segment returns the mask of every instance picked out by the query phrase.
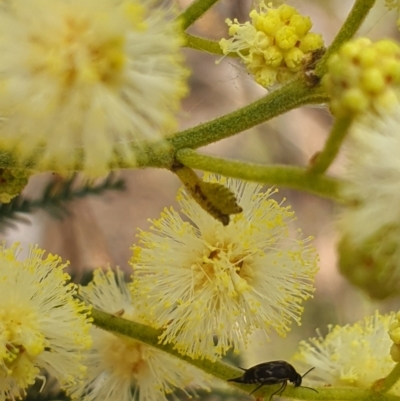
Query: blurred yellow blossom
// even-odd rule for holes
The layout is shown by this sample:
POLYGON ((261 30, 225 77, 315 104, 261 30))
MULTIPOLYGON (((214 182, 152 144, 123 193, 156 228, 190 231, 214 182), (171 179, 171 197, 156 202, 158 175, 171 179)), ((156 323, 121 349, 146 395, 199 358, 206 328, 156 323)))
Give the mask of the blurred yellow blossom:
MULTIPOLYGON (((315 384, 339 387, 347 387, 370 388, 378 380, 387 376, 395 365, 390 355, 391 342, 388 333, 388 329, 395 319, 395 313, 384 315, 376 314, 368 317, 363 320, 351 325, 341 326, 329 326, 329 331, 327 335, 301 342, 298 351, 292 359, 297 364, 302 364, 302 368, 316 367, 307 377, 310 383, 315 384)), ((396 383, 388 393, 400 396, 400 383, 396 383)))
MULTIPOLYGON (((167 401, 167 397, 177 389, 185 392, 188 397, 193 393, 195 388, 208 388, 206 376, 203 372, 181 360, 155 348, 125 336, 105 331, 94 326, 92 330, 93 346, 89 351, 84 360, 88 368, 88 372, 83 384, 77 387, 73 394, 84 401, 167 401)), ((80 287, 80 293, 84 300, 100 310, 117 315, 126 319, 138 321, 137 316, 123 272, 118 269, 114 272, 110 270, 105 272, 97 268, 94 272, 93 281, 86 287, 80 287)))
POLYGON ((21 161, 37 167, 62 172, 73 169, 81 162, 85 173, 96 176, 107 173, 117 160, 124 165, 133 166, 143 141, 159 140, 175 126, 174 112, 178 109, 180 99, 186 92, 187 71, 184 67, 180 48, 183 42, 179 26, 171 9, 151 8, 151 1, 125 0, 32 0, 28 2, 13 1, 4 3, 0 9, 0 110, 3 116, 0 126, 2 148, 13 150, 21 161))
POLYGON ((16 243, 12 248, 0 247, 0 362, 2 374, 0 376, 0 400, 23 398, 26 394, 26 389, 41 377, 41 369, 45 369, 59 380, 64 389, 68 389, 85 375, 85 369, 81 360, 82 352, 91 345, 87 315, 84 305, 74 298, 77 288, 72 284, 66 284, 70 277, 62 271, 66 265, 61 264, 60 257, 50 254, 44 258, 44 251, 32 246, 27 258, 18 258, 20 249, 16 243))
POLYGON ((373 115, 364 115, 352 124, 346 146, 347 163, 341 188, 341 195, 345 201, 338 218, 338 228, 341 236, 339 246, 339 262, 342 273, 352 282, 366 291, 370 296, 382 299, 388 296, 398 295, 400 288, 400 210, 398 206, 400 201, 400 161, 398 155, 400 151, 400 138, 398 134, 400 127, 400 105, 396 105, 392 111, 379 116, 373 115))

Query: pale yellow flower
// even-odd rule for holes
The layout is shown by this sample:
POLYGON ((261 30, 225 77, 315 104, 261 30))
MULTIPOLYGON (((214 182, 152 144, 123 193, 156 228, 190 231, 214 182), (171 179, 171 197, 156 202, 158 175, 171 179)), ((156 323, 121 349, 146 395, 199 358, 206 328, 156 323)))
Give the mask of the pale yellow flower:
POLYGON ((183 41, 180 28, 171 9, 151 8, 152 0, 31 0, 27 2, 14 1, 3 3, 0 9, 0 112, 3 116, 0 127, 1 146, 15 150, 17 157, 38 167, 60 171, 72 169, 82 160, 84 172, 93 175, 105 174, 118 161, 124 165, 134 166, 143 141, 159 140, 175 126, 174 112, 179 108, 179 101, 186 92, 187 71, 183 67, 183 60, 180 50, 183 41))
POLYGON ((341 187, 341 194, 346 201, 339 216, 338 223, 341 239, 339 247, 341 268, 343 273, 355 284, 367 291, 372 297, 383 298, 390 295, 397 295, 400 290, 400 211, 398 206, 400 201, 400 160, 398 156, 400 149, 400 138, 398 134, 400 127, 400 104, 391 111, 379 116, 373 115, 364 116, 352 125, 346 147, 347 165, 344 176, 345 180, 341 187))
POLYGON ((132 262, 134 272, 132 288, 135 302, 144 320, 149 315, 164 331, 161 340, 168 343, 173 343, 180 352, 196 358, 206 357, 212 359, 224 355, 232 346, 236 352, 242 343, 246 343, 250 334, 259 328, 267 335, 272 328, 283 337, 288 330, 292 320, 299 322, 302 311, 301 303, 312 294, 314 277, 317 271, 317 254, 307 239, 302 239, 301 230, 291 232, 289 225, 294 218, 294 212, 271 198, 277 191, 263 190, 262 186, 233 179, 216 178, 210 175, 206 180, 227 185, 235 194, 244 212, 234 216, 228 226, 224 226, 209 215, 183 190, 178 193, 178 200, 184 217, 171 208, 165 209, 159 220, 152 220, 151 231, 139 233, 139 246, 135 246, 132 262))
MULTIPOLYGON (((164 401, 177 389, 184 392, 188 396, 200 387, 208 389, 207 380, 204 373, 181 360, 155 348, 125 336, 115 334, 93 327, 92 331, 93 341, 93 346, 84 360, 88 368, 87 376, 82 386, 77 387, 73 394, 85 401, 164 401)), ((93 281, 86 287, 81 287, 80 293, 86 301, 102 311, 115 314, 126 319, 138 321, 130 293, 122 272, 118 268, 115 273, 109 269, 106 273, 99 269, 94 272, 93 281)))
MULTIPOLYGON (((384 315, 376 314, 368 317, 363 320, 351 325, 341 326, 328 326, 329 330, 328 334, 324 337, 313 338, 308 341, 301 341, 298 351, 292 359, 302 370, 311 367, 316 367, 307 377, 309 383, 329 386, 342 387, 370 388, 375 382, 387 376, 395 365, 390 355, 391 341, 388 334, 388 330, 395 317, 394 313, 384 315)), ((400 385, 398 382, 389 392, 400 396, 400 385)))
POLYGON ((0 400, 23 398, 26 394, 26 389, 38 379, 43 379, 39 372, 43 368, 58 379, 63 387, 67 390, 84 376, 85 368, 81 362, 82 351, 90 346, 89 325, 84 305, 74 298, 76 287, 72 284, 66 284, 70 277, 62 271, 66 265, 61 264, 60 258, 51 254, 44 258, 44 251, 33 246, 25 259, 18 260, 19 247, 16 243, 12 248, 0 247, 0 400))

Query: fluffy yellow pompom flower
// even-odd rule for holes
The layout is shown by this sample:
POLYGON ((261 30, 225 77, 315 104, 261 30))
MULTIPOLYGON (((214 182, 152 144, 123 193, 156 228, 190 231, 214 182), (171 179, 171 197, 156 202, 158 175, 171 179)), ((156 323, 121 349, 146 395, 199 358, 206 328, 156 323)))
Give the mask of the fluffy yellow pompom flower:
MULTIPOLYGON (((300 343, 299 350, 292 359, 297 364, 301 364, 302 368, 315 367, 313 371, 307 376, 309 383, 337 387, 353 387, 369 389, 377 381, 387 376, 395 365, 390 355, 391 342, 387 332, 395 318, 395 314, 381 315, 377 313, 373 316, 367 317, 363 320, 352 325, 329 327, 329 333, 324 337, 320 336, 300 343)), ((396 383, 388 393, 400 396, 400 383, 396 383)))
MULTIPOLYGON (((87 375, 82 385, 76 388, 73 395, 84 401, 167 401, 167 396, 171 394, 177 389, 185 394, 189 398, 195 387, 208 389, 207 380, 203 372, 179 359, 157 349, 125 336, 105 331, 99 328, 92 327, 93 346, 84 359, 88 369, 87 375)), ((94 272, 93 281, 86 287, 80 287, 80 295, 89 303, 100 310, 117 315, 126 319, 138 321, 137 316, 128 286, 124 278, 123 272, 118 269, 115 273, 110 270, 104 272, 99 269, 94 272)))
POLYGON ((32 247, 27 258, 18 258, 20 250, 16 244, 10 248, 0 247, 0 363, 1 368, 0 381, 0 400, 17 399, 26 396, 26 389, 37 380, 42 378, 40 370, 45 369, 59 380, 64 389, 68 389, 85 375, 85 369, 81 360, 82 352, 92 344, 89 332, 89 325, 84 305, 75 299, 76 287, 72 284, 67 284, 69 277, 62 269, 67 265, 62 265, 59 257, 52 255, 44 256, 45 251, 32 247))
POLYGON ((330 105, 332 112, 336 115, 352 115, 363 112, 374 112, 383 113, 391 110, 399 103, 400 67, 400 47, 396 42, 389 40, 383 40, 373 43, 367 38, 359 38, 346 43, 328 60, 328 72, 323 78, 322 82, 332 99, 330 105))
POLYGON ((317 50, 322 49, 324 44, 321 35, 309 32, 312 26, 311 18, 302 16, 296 9, 285 4, 275 8, 261 0, 258 5, 259 10, 252 10, 250 14, 251 21, 241 24, 236 20, 226 19, 231 39, 223 39, 219 42, 224 54, 237 53, 257 82, 264 87, 269 87, 276 83, 283 83, 290 79, 304 67, 304 62, 317 50))
POLYGON ((0 9, 0 113, 3 117, 0 126, 0 147, 15 150, 18 158, 38 167, 62 172, 79 166, 90 175, 105 174, 117 160, 124 165, 134 166, 137 154, 143 141, 159 140, 175 126, 174 113, 179 106, 179 100, 186 92, 187 71, 183 68, 180 47, 183 42, 179 27, 170 10, 151 8, 151 1, 125 0, 32 0, 28 2, 12 1, 3 3, 0 9))
POLYGON ((270 329, 274 329, 279 335, 284 336, 288 330, 292 320, 299 322, 302 311, 301 303, 312 294, 318 258, 314 248, 309 243, 309 239, 302 239, 301 230, 290 232, 289 224, 294 220, 294 212, 270 197, 278 191, 265 190, 259 185, 238 180, 206 176, 206 180, 226 185, 235 195, 244 212, 233 217, 229 225, 224 226, 208 214, 182 189, 177 198, 184 217, 171 208, 165 209, 158 220, 152 220, 151 231, 139 233, 139 246, 134 246, 132 264, 134 272, 132 288, 134 296, 134 303, 144 320, 150 316, 156 324, 164 330, 160 340, 167 343, 174 343, 177 350, 194 358, 218 358, 232 348, 237 352, 240 346, 247 343, 249 335, 257 329, 261 329, 267 336, 270 329))

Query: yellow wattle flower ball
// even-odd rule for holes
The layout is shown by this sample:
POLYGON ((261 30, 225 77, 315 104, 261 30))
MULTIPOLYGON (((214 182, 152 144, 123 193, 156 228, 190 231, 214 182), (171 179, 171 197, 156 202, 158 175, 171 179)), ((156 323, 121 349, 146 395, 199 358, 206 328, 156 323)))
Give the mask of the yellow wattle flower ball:
POLYGON ((32 0, 26 3, 16 1, 3 3, 0 9, 0 51, 1 55, 0 78, 1 145, 16 153, 18 160, 29 163, 33 168, 51 170, 63 173, 79 168, 90 176, 104 175, 117 164, 134 167, 144 142, 155 141, 164 143, 163 138, 176 127, 175 113, 179 108, 181 99, 187 92, 186 80, 188 75, 181 52, 183 38, 180 26, 172 9, 152 7, 152 0, 32 0))
POLYGON ((396 42, 389 40, 382 40, 375 43, 365 37, 346 42, 328 61, 328 71, 323 78, 322 82, 331 99, 330 107, 334 115, 339 116, 352 115, 365 112, 375 112, 382 113, 390 110, 399 102, 400 68, 400 47, 396 42))
POLYGON ((241 24, 236 20, 227 19, 226 22, 229 27, 229 35, 233 37, 229 39, 222 39, 219 43, 224 54, 237 53, 257 82, 266 88, 278 83, 283 83, 289 80, 302 69, 312 53, 323 48, 324 43, 321 35, 310 32, 312 25, 310 18, 303 16, 294 8, 284 4, 275 9, 271 5, 261 1, 258 6, 258 10, 252 10, 249 15, 252 21, 241 24))
MULTIPOLYGON (((114 333, 92 326, 91 333, 93 340, 93 347, 85 353, 82 359, 87 367, 87 373, 82 382, 75 387, 72 392, 72 399, 77 399, 85 401, 165 401, 179 398, 173 393, 177 390, 188 399, 195 395, 198 388, 209 390, 210 379, 199 369, 165 352, 124 335, 114 333)), ((140 323, 136 309, 122 271, 117 267, 116 271, 95 269, 93 279, 86 287, 80 287, 79 294, 89 304, 100 310, 140 323)))
MULTIPOLYGON (((370 389, 375 383, 388 375, 396 365, 390 356, 390 348, 391 342, 387 332, 395 320, 395 313, 380 315, 377 311, 374 315, 366 317, 361 321, 343 326, 328 326, 328 333, 324 337, 318 332, 318 337, 301 342, 298 350, 292 359, 300 369, 315 368, 307 377, 309 386, 317 385, 334 386, 338 388, 349 388, 370 389)), ((398 382, 389 390, 388 394, 400 396, 400 383, 398 382)))
POLYGON ((372 297, 380 299, 400 294, 400 211, 398 207, 400 200, 400 164, 398 155, 400 151, 400 104, 396 104, 391 111, 378 115, 371 113, 366 113, 358 117, 350 127, 345 149, 345 153, 347 161, 340 190, 340 194, 344 202, 338 215, 338 228, 341 238, 339 244, 339 263, 341 271, 351 282, 364 290, 372 297))
POLYGON ((76 298, 76 286, 68 282, 70 278, 63 270, 66 266, 58 256, 50 254, 45 255, 45 251, 32 245, 27 257, 21 257, 19 244, 15 244, 9 248, 0 245, 0 364, 1 368, 0 383, 0 400, 16 400, 25 397, 27 388, 37 380, 43 379, 43 368, 59 381, 63 389, 68 391, 85 376, 86 368, 82 362, 82 352, 91 347, 89 308, 76 298))
POLYGON ((282 201, 276 201, 270 197, 278 191, 270 190, 265 191, 261 185, 212 175, 206 175, 205 182, 223 184, 233 192, 243 210, 241 214, 234 214, 229 225, 224 226, 200 207, 183 188, 177 196, 182 215, 172 208, 165 208, 159 219, 154 219, 148 232, 139 232, 139 244, 133 247, 132 267, 134 272, 131 286, 134 304, 142 320, 164 330, 159 339, 165 343, 172 343, 179 352, 194 358, 206 358, 214 360, 224 355, 231 349, 238 353, 241 346, 248 344, 250 334, 257 330, 262 330, 266 337, 272 329, 284 338, 292 321, 299 322, 303 310, 302 302, 312 295, 314 278, 318 270, 318 255, 310 243, 311 238, 303 238, 301 230, 291 230, 290 226, 295 217, 289 206, 283 206, 282 201))

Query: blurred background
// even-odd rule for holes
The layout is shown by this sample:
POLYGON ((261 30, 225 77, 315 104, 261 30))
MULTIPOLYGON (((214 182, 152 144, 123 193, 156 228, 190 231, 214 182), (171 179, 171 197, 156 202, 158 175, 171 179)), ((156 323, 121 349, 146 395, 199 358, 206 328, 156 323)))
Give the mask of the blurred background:
MULTIPOLYGON (((109 190, 98 196, 89 196, 67 203, 67 212, 57 218, 47 210, 38 210, 32 213, 20 215, 23 221, 4 229, 2 235, 8 244, 20 240, 26 249, 28 244, 35 244, 70 261, 69 271, 77 281, 95 267, 120 266, 130 275, 131 269, 128 263, 131 256, 130 248, 136 241, 137 228, 148 229, 148 218, 157 218, 164 207, 176 206, 175 195, 180 184, 177 178, 168 171, 147 169, 118 172, 116 178, 125 181, 125 191, 109 190)), ((399 299, 394 299, 379 303, 371 301, 357 289, 350 287, 337 272, 335 249, 337 238, 335 231, 335 206, 332 202, 301 192, 280 188, 280 196, 285 197, 296 213, 298 225, 306 235, 315 237, 314 243, 319 252, 321 269, 317 277, 315 297, 306 302, 302 326, 294 325, 287 338, 283 340, 272 334, 269 342, 255 334, 251 347, 241 356, 241 365, 247 367, 272 359, 289 359, 299 340, 314 336, 317 328, 326 334, 328 324, 340 324, 351 323, 378 309, 382 312, 399 309, 399 299)), ((268 164, 278 163, 304 166, 315 153, 322 148, 332 122, 329 111, 323 105, 296 110, 255 128, 202 149, 206 153, 246 161, 268 164)), ((184 101, 180 117, 180 128, 185 129, 232 111, 265 95, 265 89, 255 84, 238 61, 226 58, 216 65, 220 57, 204 54, 191 49, 185 49, 187 62, 192 71, 190 79, 190 93, 184 101)), ((314 24, 313 31, 322 33, 328 46, 340 27, 354 2, 347 0, 294 0, 286 2, 311 17, 314 24)), ((241 22, 246 21, 251 5, 251 0, 222 0, 189 30, 193 34, 217 40, 227 36, 226 18, 236 18, 241 22)), ((384 0, 380 0, 359 33, 374 39, 389 37, 400 39, 396 27, 396 13, 384 11, 384 0)), ((39 199, 49 182, 62 183, 63 179, 51 174, 40 174, 31 178, 22 195, 29 199, 39 199)), ((328 172, 335 176, 342 171, 343 159, 340 155, 328 172)), ((190 4, 191 0, 177 0, 182 10, 190 4)), ((79 176, 73 184, 79 187, 79 176)))

